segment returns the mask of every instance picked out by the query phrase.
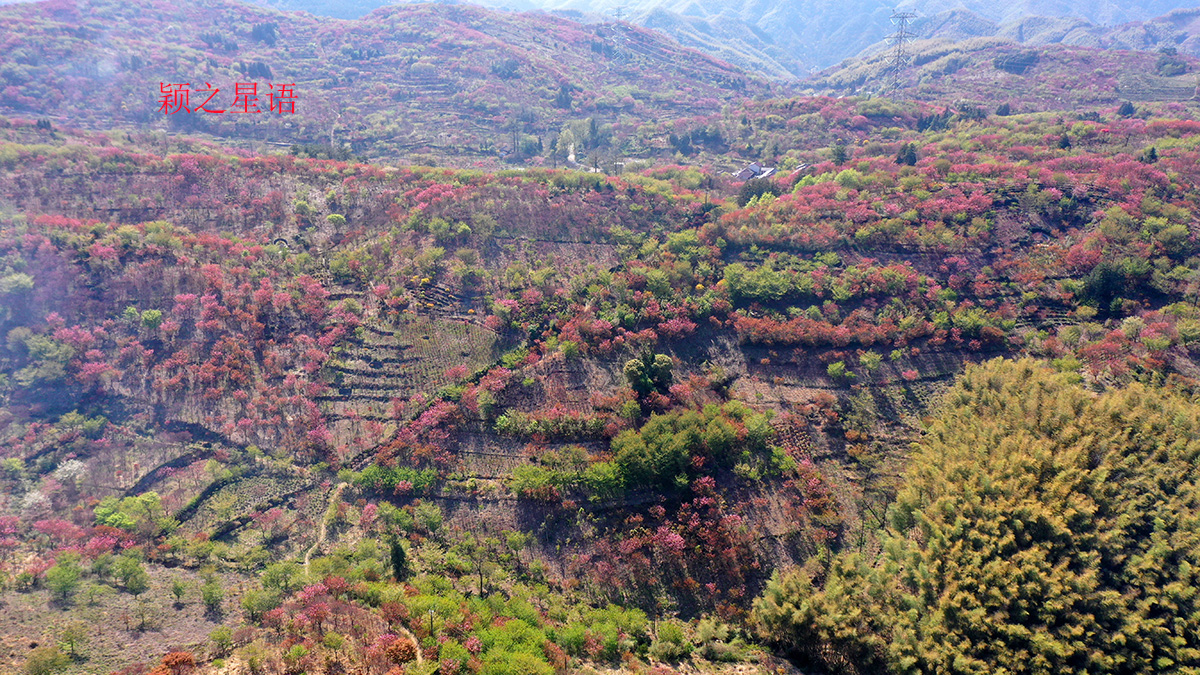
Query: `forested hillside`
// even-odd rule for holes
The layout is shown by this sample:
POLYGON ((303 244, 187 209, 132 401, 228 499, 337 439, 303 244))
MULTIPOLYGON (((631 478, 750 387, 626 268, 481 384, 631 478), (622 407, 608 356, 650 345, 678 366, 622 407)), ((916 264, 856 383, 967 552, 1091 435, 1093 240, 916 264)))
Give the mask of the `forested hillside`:
MULTIPOLYGON (((0 7, 0 111, 90 128, 151 128, 237 140, 256 147, 321 144, 366 157, 496 165, 501 158, 536 158, 555 165, 603 151, 610 159, 641 124, 663 121, 681 113, 717 113, 723 104, 768 91, 764 83, 725 64, 684 48, 655 33, 628 25, 588 26, 544 15, 521 15, 468 6, 406 5, 382 8, 363 21, 341 21, 217 0, 177 4, 142 0, 131 2, 90 0, 82 3, 39 2, 0 7), (270 85, 294 84, 294 112, 273 112, 270 85), (189 100, 164 106, 163 84, 189 84, 189 100), (237 83, 256 84, 257 105, 238 105, 237 83), (557 145, 563 132, 573 138, 557 145)), ((639 154, 629 147, 619 154, 639 154)))
POLYGON ((887 54, 881 50, 862 58, 848 60, 838 67, 817 75, 809 84, 812 92, 847 94, 880 94, 952 105, 971 103, 993 111, 1006 103, 1013 112, 1048 111, 1080 111, 1096 106, 1127 101, 1194 101, 1197 85, 1195 73, 1197 60, 1170 49, 1163 51, 1126 51, 1055 45, 1023 45, 995 37, 980 37, 957 42, 945 40, 917 41, 912 47, 912 64, 899 75, 898 88, 893 90, 887 54))
MULTIPOLYGON (((745 110, 746 121, 780 115, 779 129, 826 126, 788 152, 801 171, 732 188, 692 169, 667 167, 614 176, 556 171, 489 173, 255 155, 148 134, 72 132, 14 119, 3 130, 4 390, 9 596, 18 608, 49 604, 51 633, 107 611, 127 617, 116 636, 91 635, 88 656, 76 669, 157 659, 173 643, 201 662, 290 671, 328 663, 384 671, 397 662, 438 660, 446 672, 610 662, 762 659, 746 614, 760 591, 782 604, 820 583, 852 568, 835 558, 829 572, 814 572, 825 551, 890 552, 887 507, 900 485, 892 526, 908 528, 930 494, 897 473, 909 462, 906 443, 938 433, 921 421, 940 390, 968 364, 1001 355, 1034 354, 1094 388, 1191 380, 1200 321, 1196 307, 1196 126, 1184 108, 1105 110, 1097 114, 992 116, 883 101, 827 100, 774 102, 745 110), (772 571, 795 564, 816 577, 786 576, 766 586, 772 571)), ((808 648, 811 634, 833 645, 809 655, 829 663, 905 663, 918 638, 867 628, 858 642, 759 609, 770 640, 808 648)), ((11 639, 35 628, 18 612, 0 626, 11 639)), ((883 626, 895 625, 885 604, 860 608, 883 626)), ((1105 617, 1136 618, 1115 604, 1105 617)))
MULTIPOLYGON (((383 7, 366 22, 342 22, 212 1, 178 7, 104 2, 4 6, 0 135, 0 671, 36 675, 557 675, 561 673, 1188 673, 1200 668, 1196 583, 1196 389, 1200 371, 1200 105, 1180 92, 1189 57, 1068 48, 1030 52, 995 43, 924 52, 895 98, 774 95, 758 80, 633 28, 453 6, 383 7), (297 78, 303 115, 167 122, 152 112, 158 77, 297 78)), ((844 69, 825 84, 856 92, 872 77, 844 69)))

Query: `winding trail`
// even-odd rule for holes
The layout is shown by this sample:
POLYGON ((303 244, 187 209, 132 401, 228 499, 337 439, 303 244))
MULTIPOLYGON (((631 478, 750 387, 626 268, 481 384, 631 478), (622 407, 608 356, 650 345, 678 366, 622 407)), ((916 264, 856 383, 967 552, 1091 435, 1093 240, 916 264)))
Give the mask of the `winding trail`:
MULTIPOLYGON (((304 557, 304 571, 307 576, 309 572, 311 556, 316 549, 325 542, 327 534, 327 524, 328 520, 323 515, 317 539, 307 551, 304 557)), ((341 492, 349 485, 343 481, 337 485, 333 490, 326 508, 328 511, 328 505, 333 503, 341 497, 341 492)))
MULTIPOLYGON (((312 553, 323 544, 327 536, 327 519, 323 517, 321 523, 317 539, 307 551, 304 557, 304 573, 308 576, 312 553)), ((420 642, 414 634, 406 627, 401 624, 394 627, 412 642, 416 649, 416 663, 421 664, 425 661, 420 642)), ((332 491, 326 508, 341 498, 341 494, 349 484, 342 481, 332 491)))
POLYGON ((423 652, 420 641, 416 637, 407 627, 401 624, 394 627, 397 629, 406 637, 410 640, 416 648, 416 663, 421 665, 424 661, 423 652))

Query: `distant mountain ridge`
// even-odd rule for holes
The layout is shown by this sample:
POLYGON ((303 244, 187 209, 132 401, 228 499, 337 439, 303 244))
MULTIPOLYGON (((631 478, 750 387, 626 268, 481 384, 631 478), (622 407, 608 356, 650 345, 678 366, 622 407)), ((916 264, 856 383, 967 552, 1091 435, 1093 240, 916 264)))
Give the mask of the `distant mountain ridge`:
MULTIPOLYGON (((524 11, 545 10, 587 22, 623 19, 664 32, 685 46, 695 48, 773 80, 797 80, 871 48, 893 31, 890 16, 895 9, 916 12, 927 25, 943 26, 942 33, 961 33, 963 37, 995 35, 1037 44, 1059 41, 1069 44, 1100 46, 1101 38, 1118 25, 1151 20, 1176 10, 1196 8, 1196 0, 1148 0, 1137 3, 1120 3, 1109 0, 1025 0, 1014 3, 997 3, 980 0, 903 0, 898 4, 883 0, 667 0, 469 0, 474 4, 524 11)), ((344 18, 359 16, 388 0, 354 0, 332 3, 321 0, 254 0, 261 4, 344 18)), ((1120 30, 1122 44, 1139 41, 1138 28, 1120 30)), ((461 4, 463 0, 441 0, 449 4, 461 4)))
MULTIPOLYGON (((1109 49, 1152 50, 1171 48, 1185 54, 1200 56, 1200 8, 1177 9, 1158 17, 1143 21, 1132 21, 1113 26, 1100 25, 1078 17, 1027 16, 1013 21, 997 23, 983 14, 960 8, 918 18, 913 24, 913 30, 920 38, 961 40, 979 37, 997 37, 1014 42, 1033 45, 1059 44, 1109 49)), ((874 48, 880 48, 884 44, 878 43, 874 48)))
POLYGON ((1194 56, 1060 44, 1022 45, 995 35, 963 39, 937 38, 915 41, 911 46, 912 63, 899 76, 899 89, 893 89, 888 54, 880 49, 846 61, 806 83, 806 94, 832 96, 885 96, 890 98, 923 101, 957 109, 973 109, 977 115, 1004 109, 1004 114, 1056 110, 1078 110, 1119 105, 1122 101, 1145 102, 1151 101, 1183 103, 1197 99, 1196 72, 1200 72, 1200 62, 1194 56))

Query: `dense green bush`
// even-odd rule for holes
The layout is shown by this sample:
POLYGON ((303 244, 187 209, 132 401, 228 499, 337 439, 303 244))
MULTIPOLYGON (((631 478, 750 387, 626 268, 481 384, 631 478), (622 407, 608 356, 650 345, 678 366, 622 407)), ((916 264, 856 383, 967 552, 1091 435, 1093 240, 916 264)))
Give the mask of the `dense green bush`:
POLYGON ((737 201, 738 205, 744 207, 753 200, 760 197, 765 194, 769 194, 775 196, 779 196, 779 188, 768 178, 754 178, 744 182, 739 189, 737 196, 737 201))
POLYGON ((755 413, 739 402, 730 402, 721 406, 709 405, 700 410, 673 411, 662 415, 653 415, 640 430, 624 430, 613 439, 611 447, 623 484, 630 486, 655 486, 671 489, 688 485, 688 476, 695 472, 695 457, 701 457, 719 467, 729 467, 746 452, 753 456, 765 453, 773 433, 767 415, 755 413))
POLYGON ((1072 382, 1072 378, 1032 361, 996 361, 969 370, 946 397, 944 408, 914 453, 877 561, 846 553, 818 574, 797 570, 776 574, 755 610, 764 635, 837 672, 950 673, 1191 673, 1200 668, 1200 608, 1194 590, 1200 577, 1200 406, 1176 392, 1136 384, 1097 397, 1072 382))
POLYGON ((437 482, 438 474, 435 469, 428 469, 420 470, 405 466, 385 467, 378 465, 371 465, 365 469, 354 478, 354 483, 359 486, 382 492, 392 492, 402 483, 406 482, 414 493, 420 493, 433 486, 437 482))
POLYGON ((82 569, 79 564, 79 555, 66 553, 60 555, 55 565, 48 569, 45 573, 46 584, 56 598, 61 601, 69 601, 78 589, 82 573, 82 569))
POLYGON ((673 364, 671 358, 664 354, 656 354, 651 351, 647 350, 637 358, 629 360, 623 368, 623 373, 629 385, 641 398, 653 392, 666 392, 672 383, 672 370, 673 364))
POLYGON ((658 659, 666 661, 674 661, 684 657, 692 652, 693 646, 680 625, 673 621, 664 621, 658 624, 656 636, 650 647, 650 654, 658 659))
POLYGON ((564 411, 560 414, 535 415, 514 410, 510 410, 496 419, 494 426, 497 433, 518 436, 530 436, 539 435, 549 438, 578 438, 595 437, 603 431, 605 420, 595 415, 575 414, 564 411))
POLYGON ((52 675, 62 672, 70 665, 70 661, 66 655, 61 652, 57 646, 42 646, 31 651, 26 659, 24 670, 25 675, 52 675))

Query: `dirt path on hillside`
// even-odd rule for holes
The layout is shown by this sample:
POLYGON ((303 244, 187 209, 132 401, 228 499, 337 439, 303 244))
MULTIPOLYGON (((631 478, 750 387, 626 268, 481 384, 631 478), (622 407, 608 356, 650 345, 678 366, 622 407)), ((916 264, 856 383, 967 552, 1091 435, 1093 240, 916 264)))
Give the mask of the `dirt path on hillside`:
MULTIPOLYGON (((322 516, 318 537, 311 547, 307 550, 304 559, 304 571, 306 575, 309 573, 310 562, 312 554, 319 546, 323 544, 327 535, 327 518, 322 516)), ((328 505, 333 503, 341 497, 341 492, 349 485, 343 482, 338 484, 333 490, 329 501, 327 504, 326 512, 328 509, 328 505)))
MULTIPOLYGON (((327 519, 323 517, 321 523, 317 539, 307 551, 304 557, 304 569, 306 576, 309 572, 311 557, 318 547, 323 544, 327 536, 327 519)), ((416 663, 421 664, 425 660, 422 653, 421 643, 407 627, 399 625, 394 627, 405 637, 411 641, 416 649, 416 663)), ((327 503, 327 507, 339 500, 344 489, 349 485, 344 482, 338 484, 333 490, 327 503)))

